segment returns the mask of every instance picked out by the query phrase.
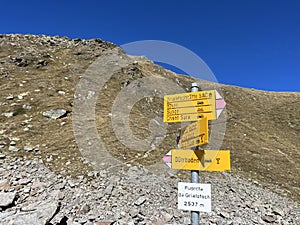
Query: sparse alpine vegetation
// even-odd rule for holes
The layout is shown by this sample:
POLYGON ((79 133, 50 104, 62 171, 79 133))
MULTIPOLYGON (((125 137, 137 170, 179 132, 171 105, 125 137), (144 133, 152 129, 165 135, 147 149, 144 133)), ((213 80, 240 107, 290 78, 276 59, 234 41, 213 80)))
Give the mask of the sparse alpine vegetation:
MULTIPOLYGON (((119 92, 140 78, 154 76, 168 78, 184 90, 189 91, 189 85, 196 79, 168 71, 146 59, 135 61, 113 74, 99 94, 95 108, 95 120, 97 131, 109 154, 124 164, 121 168, 109 167, 100 171, 96 169, 81 153, 74 137, 72 116, 75 90, 84 73, 96 59, 103 56, 107 51, 118 47, 114 44, 97 39, 86 40, 55 36, 2 34, 0 38, 0 220, 8 224, 12 222, 25 221, 29 224, 110 224, 189 224, 189 213, 177 210, 177 181, 189 181, 190 173, 183 171, 172 171, 164 165, 161 159, 170 149, 176 148, 176 138, 179 124, 169 124, 163 142, 148 149, 132 150, 119 141, 112 127, 112 106, 119 92)), ((213 205, 213 213, 200 215, 202 222, 209 224, 299 224, 300 178, 300 93, 284 93, 268 92, 200 81, 208 88, 219 88, 227 104, 223 117, 226 119, 226 131, 222 149, 230 149, 232 169, 231 173, 201 172, 202 183, 212 183, 213 205)), ((136 103, 130 112, 129 119, 132 133, 142 139, 150 135, 149 121, 153 118, 163 118, 163 100, 157 97, 146 97, 136 103)), ((126 101, 122 107, 128 107, 126 101)))

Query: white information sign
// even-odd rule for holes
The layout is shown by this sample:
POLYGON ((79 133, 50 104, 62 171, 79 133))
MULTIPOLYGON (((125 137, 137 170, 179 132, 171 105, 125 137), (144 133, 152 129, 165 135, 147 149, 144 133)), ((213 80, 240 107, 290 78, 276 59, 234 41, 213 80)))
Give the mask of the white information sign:
POLYGON ((189 183, 179 182, 178 185, 178 209, 193 211, 210 212, 211 212, 211 185, 209 184, 189 183))

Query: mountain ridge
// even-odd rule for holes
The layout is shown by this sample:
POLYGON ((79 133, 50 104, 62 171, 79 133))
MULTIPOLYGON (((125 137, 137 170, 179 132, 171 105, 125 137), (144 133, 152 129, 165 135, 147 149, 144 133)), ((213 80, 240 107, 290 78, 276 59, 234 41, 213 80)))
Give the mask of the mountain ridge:
MULTIPOLYGON (((91 64, 108 51, 118 47, 114 44, 97 39, 86 40, 61 37, 53 37, 42 35, 0 35, 0 98, 1 106, 0 111, 1 151, 7 155, 32 159, 36 157, 42 159, 51 170, 65 176, 70 175, 75 176, 84 175, 93 168, 81 154, 74 138, 72 123, 72 114, 76 87, 91 64), (43 111, 59 108, 65 109, 68 113, 58 120, 49 120, 42 116, 43 111), (36 152, 28 152, 23 150, 27 146, 38 149, 36 152), (14 147, 21 150, 15 152, 8 150, 14 147)), ((111 124, 111 112, 113 101, 121 90, 133 84, 138 79, 150 76, 164 77, 171 80, 185 91, 189 91, 189 85, 194 81, 200 82, 201 87, 221 90, 223 97, 227 103, 223 120, 226 125, 225 135, 221 148, 231 150, 232 173, 240 174, 263 185, 275 192, 300 202, 300 168, 300 141, 299 137, 300 127, 300 92, 269 92, 207 82, 168 71, 146 59, 140 59, 133 62, 115 73, 106 84, 106 88, 102 90, 96 103, 96 126, 99 134, 111 154, 119 160, 127 163, 140 164, 145 166, 162 164, 161 157, 171 149, 176 147, 176 137, 179 124, 169 124, 166 136, 161 145, 150 151, 132 151, 118 141, 111 124)), ((149 118, 162 117, 162 101, 159 97, 141 99, 132 109, 130 116, 130 124, 133 134, 144 139, 150 135, 149 118)), ((184 172, 177 172, 183 176, 189 176, 184 172)))

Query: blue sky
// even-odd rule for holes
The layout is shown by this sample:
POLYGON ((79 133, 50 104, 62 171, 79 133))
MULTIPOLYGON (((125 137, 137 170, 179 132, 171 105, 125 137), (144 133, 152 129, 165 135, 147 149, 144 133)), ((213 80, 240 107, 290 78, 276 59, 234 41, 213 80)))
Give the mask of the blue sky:
POLYGON ((1 0, 0 27, 0 33, 25 33, 67 36, 71 38, 100 38, 120 45, 130 42, 142 40, 160 40, 172 42, 188 48, 202 58, 213 72, 220 83, 271 91, 300 91, 300 1, 285 0, 258 0, 248 1, 244 0, 194 1, 189 0, 181 1, 158 0, 144 1, 129 0, 125 1, 73 0, 16 1, 1 0))

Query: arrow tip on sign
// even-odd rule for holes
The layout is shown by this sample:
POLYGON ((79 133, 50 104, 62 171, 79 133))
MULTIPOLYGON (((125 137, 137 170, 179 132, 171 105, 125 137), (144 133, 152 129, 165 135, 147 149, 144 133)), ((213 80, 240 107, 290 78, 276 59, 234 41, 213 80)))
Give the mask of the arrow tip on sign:
POLYGON ((217 90, 215 90, 216 98, 217 99, 222 99, 222 97, 217 90))
POLYGON ((223 110, 223 108, 221 109, 217 109, 216 112, 217 115, 216 115, 218 119, 223 110))
POLYGON ((167 165, 167 166, 171 168, 172 157, 172 153, 170 150, 162 159, 167 165))

